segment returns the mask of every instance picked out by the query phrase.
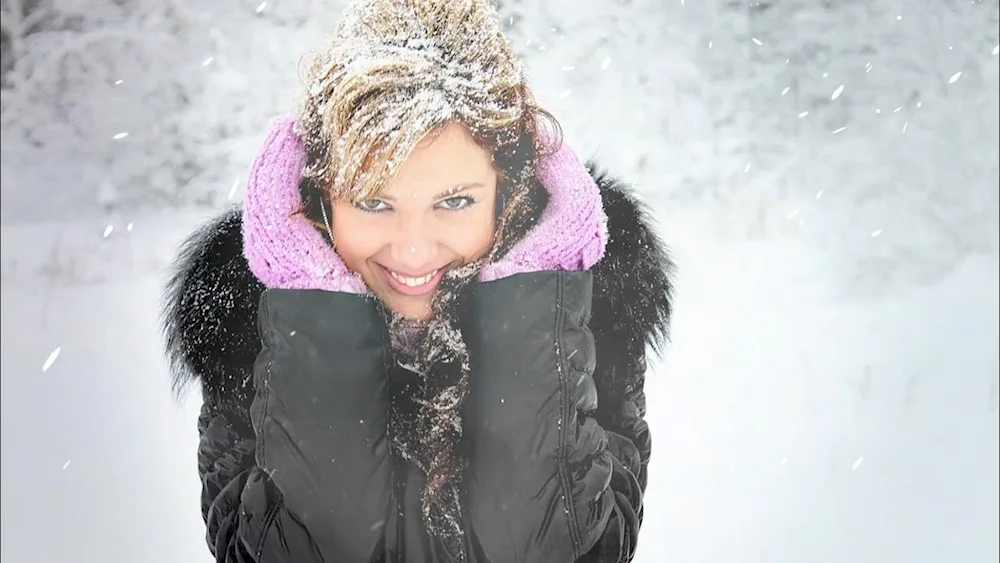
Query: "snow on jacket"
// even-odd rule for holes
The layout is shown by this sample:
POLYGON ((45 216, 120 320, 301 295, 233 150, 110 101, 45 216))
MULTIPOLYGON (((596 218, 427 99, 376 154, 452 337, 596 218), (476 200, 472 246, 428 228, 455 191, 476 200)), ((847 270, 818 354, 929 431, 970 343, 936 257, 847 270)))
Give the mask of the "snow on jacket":
MULTIPOLYGON (((244 253, 243 214, 236 207, 204 226, 185 242, 167 288, 164 315, 168 354, 173 361, 178 386, 191 379, 200 381, 204 401, 199 421, 198 467, 209 548, 219 563, 439 563, 451 558, 424 530, 420 510, 421 473, 389 451, 386 429, 389 394, 406 392, 409 373, 391 362, 389 335, 377 304, 369 296, 316 289, 268 289, 251 271, 244 253)), ((627 563, 633 559, 641 522, 651 444, 644 391, 647 351, 663 343, 669 323, 672 263, 652 227, 648 212, 620 182, 588 164, 586 170, 597 184, 609 234, 603 258, 589 270, 524 272, 476 284, 463 332, 473 361, 470 394, 462 414, 466 462, 463 503, 469 563, 627 563)))

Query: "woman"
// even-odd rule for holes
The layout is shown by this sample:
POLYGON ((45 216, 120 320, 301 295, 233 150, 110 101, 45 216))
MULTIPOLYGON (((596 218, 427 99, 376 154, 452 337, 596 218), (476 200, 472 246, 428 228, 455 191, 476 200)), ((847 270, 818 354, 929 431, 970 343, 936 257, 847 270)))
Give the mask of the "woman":
POLYGON ((208 543, 218 562, 628 562, 635 552, 650 449, 643 390, 646 348, 665 338, 670 311, 670 262, 641 208, 619 183, 584 166, 561 141, 554 120, 534 103, 515 55, 501 33, 496 14, 485 0, 371 0, 358 3, 346 14, 329 46, 317 55, 306 76, 304 102, 295 118, 277 119, 252 167, 242 211, 229 212, 191 237, 179 256, 166 296, 165 331, 178 386, 197 378, 203 390, 199 455, 208 543))

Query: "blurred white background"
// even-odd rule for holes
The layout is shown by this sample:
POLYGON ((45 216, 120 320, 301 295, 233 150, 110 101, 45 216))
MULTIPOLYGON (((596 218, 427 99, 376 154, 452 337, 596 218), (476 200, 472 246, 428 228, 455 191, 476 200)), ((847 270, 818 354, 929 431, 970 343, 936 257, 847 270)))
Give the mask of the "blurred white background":
MULTIPOLYGON (((649 417, 655 442, 638 563, 674 561, 720 563, 989 563, 1000 561, 1000 367, 1000 59, 997 48, 1000 1, 802 0, 503 0, 500 6, 512 40, 525 58, 538 98, 562 120, 569 143, 639 189, 652 205, 680 266, 673 345, 648 378, 649 417)), ((196 395, 179 405, 172 401, 156 323, 164 269, 178 242, 195 224, 240 200, 247 166, 272 116, 294 109, 299 59, 331 30, 344 2, 309 0, 2 0, 2 204, 0 208, 2 259, 2 538, 3 563, 207 562, 196 469, 196 395)))

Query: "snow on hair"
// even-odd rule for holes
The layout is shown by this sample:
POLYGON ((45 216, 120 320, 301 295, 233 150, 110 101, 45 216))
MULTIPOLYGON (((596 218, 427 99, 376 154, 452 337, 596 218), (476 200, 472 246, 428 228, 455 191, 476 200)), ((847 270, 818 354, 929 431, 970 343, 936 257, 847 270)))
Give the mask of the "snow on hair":
POLYGON ((510 142, 526 129, 532 132, 543 112, 535 105, 516 54, 502 33, 496 9, 486 0, 362 0, 350 5, 327 46, 314 55, 306 70, 304 95, 297 118, 298 132, 308 153, 322 156, 309 164, 304 176, 318 180, 333 198, 362 199, 375 196, 422 138, 454 119, 466 126, 477 140, 489 139, 492 145, 510 142))

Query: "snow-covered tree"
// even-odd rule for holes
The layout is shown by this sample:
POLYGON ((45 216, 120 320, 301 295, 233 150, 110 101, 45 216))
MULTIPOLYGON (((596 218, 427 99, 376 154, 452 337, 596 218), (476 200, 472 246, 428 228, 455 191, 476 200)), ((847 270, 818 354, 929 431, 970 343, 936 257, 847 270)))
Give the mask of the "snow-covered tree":
POLYGON ((306 0, 276 3, 236 0, 208 3, 185 0, 104 0, 93 2, 58 0, 3 0, 4 25, 3 126, 4 201, 3 222, 67 218, 100 214, 109 209, 153 209, 192 205, 216 206, 228 201, 234 177, 245 173, 246 164, 270 117, 293 108, 297 60, 327 32, 341 10, 337 2, 306 0), (46 190, 52 197, 38 197, 46 190))
POLYGON ((200 164, 182 149, 184 133, 176 117, 198 97, 200 85, 195 75, 202 65, 189 54, 199 51, 199 41, 181 4, 170 2, 128 2, 109 0, 94 2, 42 0, 35 2, 3 0, 6 61, 4 69, 2 97, 3 161, 13 179, 3 185, 3 222, 44 217, 66 218, 104 207, 143 203, 161 205, 195 174, 200 164))
POLYGON ((756 175, 751 174, 731 198, 759 211, 765 231, 801 235, 842 263, 848 293, 865 295, 895 287, 894 282, 928 282, 940 277, 971 253, 997 252, 1000 119, 998 115, 997 2, 950 0, 930 4, 854 1, 831 3, 777 2, 751 12, 751 29, 754 37, 753 64, 757 74, 754 156, 756 175))

